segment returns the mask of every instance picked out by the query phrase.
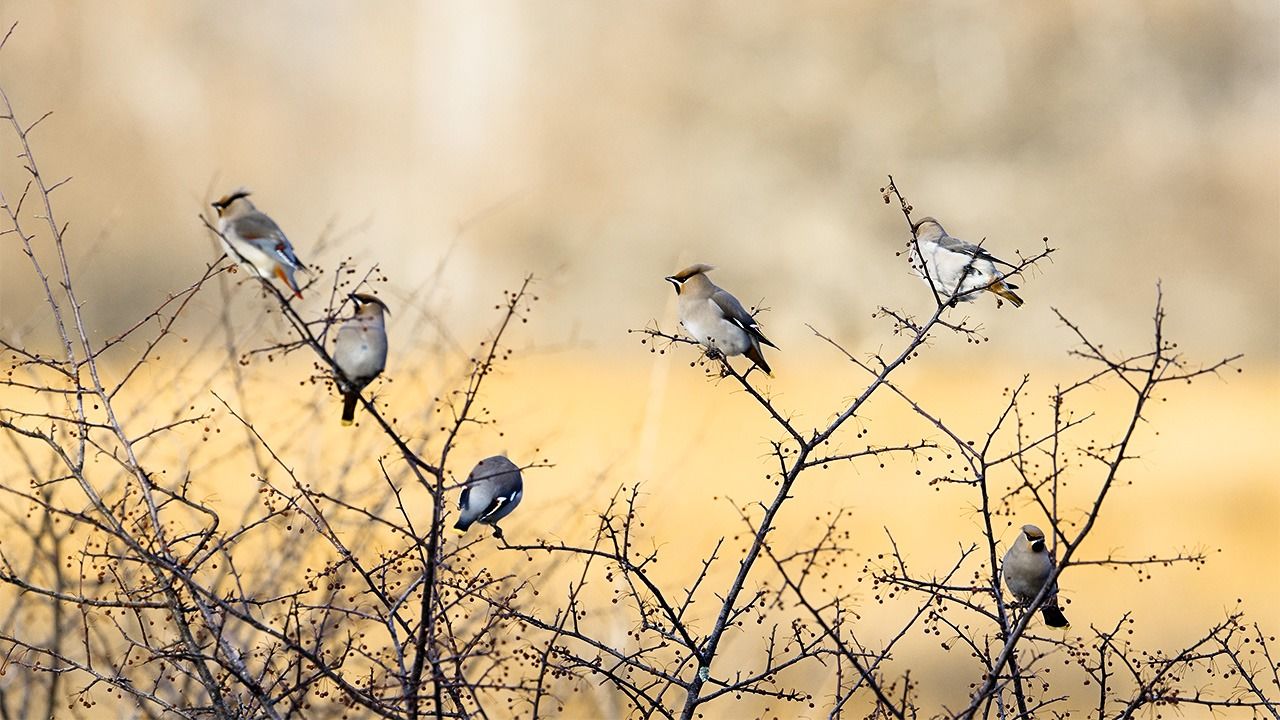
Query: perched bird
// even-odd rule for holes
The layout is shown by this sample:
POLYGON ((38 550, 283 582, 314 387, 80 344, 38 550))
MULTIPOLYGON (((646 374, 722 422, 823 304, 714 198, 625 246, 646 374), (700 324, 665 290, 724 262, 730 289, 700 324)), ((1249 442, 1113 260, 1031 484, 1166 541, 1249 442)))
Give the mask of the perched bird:
MULTIPOLYGON (((1016 540, 1004 556, 1002 566, 1002 576, 1011 593, 1021 602, 1028 603, 1034 600, 1055 570, 1055 560, 1046 547, 1044 533, 1036 526, 1027 524, 1023 526, 1016 540)), ((1054 582, 1041 608, 1044 620, 1048 626, 1057 628, 1069 625, 1057 602, 1058 585, 1054 582)))
POLYGON ((678 310, 681 323, 694 339, 708 349, 710 354, 728 356, 744 355, 767 374, 772 375, 770 367, 762 355, 761 344, 778 348, 763 335, 759 325, 752 316, 733 295, 715 285, 705 274, 714 268, 704 264, 696 264, 664 279, 672 283, 678 296, 678 310))
POLYGON ((341 373, 336 379, 344 400, 341 424, 345 426, 352 424, 360 390, 374 380, 385 368, 388 348, 384 314, 389 311, 381 300, 373 295, 357 293, 349 296, 355 305, 355 314, 340 327, 337 333, 333 358, 341 373))
POLYGON ((482 459, 471 472, 466 481, 459 502, 460 513, 454 529, 464 534, 474 522, 492 526, 500 538, 501 530, 496 523, 511 513, 521 501, 523 493, 523 485, 520 468, 505 456, 497 455, 482 459))
POLYGON ((982 291, 989 291, 1020 308, 1024 301, 1013 291, 1018 287, 1005 281, 1005 274, 996 268, 997 264, 1014 267, 998 259, 981 247, 949 235, 936 219, 927 216, 914 224, 913 230, 922 258, 912 252, 913 262, 923 259, 924 271, 916 268, 921 277, 932 284, 939 296, 953 303, 974 301, 982 291))
POLYGON ((307 270, 295 253, 291 243, 276 222, 256 208, 248 198, 250 192, 240 189, 212 203, 219 216, 218 226, 226 253, 242 267, 266 279, 274 276, 288 286, 299 299, 303 296, 294 277, 295 270, 307 270))

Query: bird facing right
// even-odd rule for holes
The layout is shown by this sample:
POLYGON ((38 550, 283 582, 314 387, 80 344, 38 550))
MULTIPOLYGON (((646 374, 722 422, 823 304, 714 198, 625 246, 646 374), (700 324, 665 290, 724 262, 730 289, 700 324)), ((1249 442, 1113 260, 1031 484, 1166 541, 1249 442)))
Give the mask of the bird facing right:
MULTIPOLYGON (((1053 556, 1049 553, 1045 543, 1045 535, 1037 526, 1028 524, 1023 526, 1016 540, 1004 556, 1001 570, 1005 583, 1019 602, 1030 603, 1035 599, 1052 575, 1056 566, 1053 556)), ((1058 587, 1055 580, 1041 608, 1044 620, 1048 626, 1057 628, 1069 625, 1057 602, 1058 587)))
POLYGON ((386 305, 378 298, 370 294, 355 293, 350 296, 355 305, 355 314, 338 329, 333 358, 340 371, 336 380, 344 399, 342 423, 346 427, 352 424, 360 391, 377 377, 385 367, 388 348, 384 314, 388 311, 386 305))
POLYGON ((913 225, 913 231, 919 250, 919 256, 912 250, 911 254, 913 263, 923 259, 923 270, 915 268, 922 279, 933 286, 940 298, 951 303, 975 301, 982 291, 989 291, 1009 302, 1015 307, 1020 307, 1024 302, 1014 291, 1017 287, 1005 281, 1005 274, 996 268, 997 264, 1009 266, 979 246, 950 236, 937 220, 931 217, 925 217, 913 225))
POLYGON ((752 316, 733 295, 714 284, 706 275, 714 267, 703 264, 695 264, 665 279, 672 283, 678 296, 678 310, 681 323, 693 338, 702 345, 713 355, 718 353, 724 356, 744 355, 767 374, 772 375, 770 367, 762 355, 761 344, 777 347, 763 335, 759 325, 752 316))
POLYGON ((459 501, 459 517, 453 528, 461 533, 465 533, 471 525, 477 522, 491 526, 499 538, 502 534, 497 522, 511 513, 521 501, 523 494, 523 484, 520 468, 502 454, 482 459, 471 472, 467 479, 459 501))
POLYGON ((218 214, 218 228, 226 254, 239 265, 265 279, 276 277, 291 289, 296 297, 301 299, 302 295, 294 276, 296 270, 307 270, 295 253, 291 244, 278 224, 268 216, 257 209, 248 198, 249 192, 241 188, 212 203, 218 214))

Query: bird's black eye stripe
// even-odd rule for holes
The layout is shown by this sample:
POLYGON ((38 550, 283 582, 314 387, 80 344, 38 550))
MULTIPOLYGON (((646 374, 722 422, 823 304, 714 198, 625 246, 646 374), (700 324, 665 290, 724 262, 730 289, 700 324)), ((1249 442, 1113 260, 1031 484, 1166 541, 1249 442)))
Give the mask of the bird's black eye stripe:
POLYGON ((220 210, 223 210, 236 200, 247 197, 251 194, 246 191, 237 191, 213 203, 212 206, 220 210))

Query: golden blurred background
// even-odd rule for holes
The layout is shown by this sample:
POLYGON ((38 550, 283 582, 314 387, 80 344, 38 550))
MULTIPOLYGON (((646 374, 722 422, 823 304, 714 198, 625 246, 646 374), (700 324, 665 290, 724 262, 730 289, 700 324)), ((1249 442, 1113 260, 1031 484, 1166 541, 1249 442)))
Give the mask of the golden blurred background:
MULTIPOLYGON (((75 178, 56 193, 86 314, 101 340, 126 327, 219 256, 197 218, 211 198, 242 184, 285 229, 303 260, 331 269, 346 255, 384 269, 393 351, 381 397, 393 412, 410 418, 433 390, 394 380, 430 371, 448 379, 496 320, 493 304, 531 272, 540 301, 489 397, 503 429, 469 438, 463 454, 474 460, 498 449, 556 465, 531 471, 525 505, 504 524, 510 534, 575 533, 619 484, 643 483, 659 543, 677 548, 670 578, 678 580, 718 537, 741 529, 724 495, 743 503, 769 495, 767 441, 779 435, 747 397, 689 367, 691 349, 656 357, 625 331, 653 321, 674 329, 674 297, 661 277, 696 260, 719 265, 713 277, 749 305, 761 300, 777 378, 767 385, 807 425, 821 424, 867 380, 805 326, 809 323, 860 356, 898 347, 889 325, 870 316, 880 304, 925 313, 933 300, 896 253, 908 234, 902 216, 878 192, 891 173, 918 211, 1004 256, 1037 251, 1044 236, 1061 251, 1021 283, 1024 308, 997 307, 985 299, 955 312, 981 324, 992 341, 976 346, 943 336, 900 379, 965 432, 983 433, 1003 403, 999 392, 1030 371, 1039 397, 1088 369, 1065 355, 1074 341, 1049 308, 1058 308, 1108 346, 1136 352, 1148 344, 1156 281, 1163 281, 1170 332, 1190 358, 1209 360, 1244 351, 1244 374, 1200 381, 1155 410, 1131 479, 1097 532, 1094 556, 1211 548, 1208 567, 1161 570, 1150 583, 1083 568, 1062 580, 1075 627, 1110 626, 1125 608, 1138 611, 1154 644, 1188 642, 1240 599, 1263 627, 1280 628, 1280 572, 1249 564, 1280 549, 1280 52, 1280 4, 1273 2, 850 3, 352 2, 85 2, 5 0, 0 24, 21 23, 0 57, 0 83, 28 122, 53 109, 31 138, 46 176, 75 178)), ((816 514, 847 506, 869 555, 884 550, 887 525, 918 567, 946 570, 958 544, 980 538, 971 498, 958 490, 934 491, 904 462, 886 469, 837 467, 800 490, 781 527, 801 538, 816 514)), ((28 266, 13 242, 0 244, 0 330, 39 338, 45 331, 28 266)), ((933 435, 887 396, 868 409, 872 442, 933 435)), ((320 464, 343 430, 323 425, 314 437, 295 438, 301 462, 320 464)), ((279 413, 294 400, 328 408, 324 388, 298 388, 297 396, 260 403, 260 413, 279 413)), ((973 677, 920 668, 939 696, 955 697, 973 677)), ((201 293, 187 322, 197 327, 218 315, 218 293, 201 293)), ((7 197, 22 190, 22 168, 0 161, 0 184, 7 197)), ((244 342, 265 344, 281 327, 245 321, 244 342)), ((1123 414, 1123 392, 1113 386, 1095 395, 1098 409, 1123 414)), ((256 373, 309 372, 304 358, 256 373)), ((239 311, 263 301, 244 285, 239 311)), ((0 134, 4 158, 16 153, 11 136, 0 134)))

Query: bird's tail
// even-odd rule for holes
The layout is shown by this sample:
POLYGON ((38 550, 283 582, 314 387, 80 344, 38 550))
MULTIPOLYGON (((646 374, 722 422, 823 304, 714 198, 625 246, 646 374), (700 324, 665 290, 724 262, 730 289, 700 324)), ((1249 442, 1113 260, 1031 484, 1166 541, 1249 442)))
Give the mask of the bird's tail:
POLYGON ((276 264, 274 272, 275 276, 279 279, 294 292, 296 299, 302 299, 302 295, 299 287, 293 277, 291 272, 287 272, 281 264, 276 264))
POLYGON ((773 376, 770 366, 765 360, 759 346, 753 345, 745 351, 744 355, 771 377, 773 376))
POLYGON ((341 421, 343 426, 349 426, 353 423, 355 411, 358 401, 358 394, 354 392, 344 395, 343 411, 341 421))
POLYGON ((1015 287, 1002 280, 993 284, 988 288, 991 292, 1004 299, 1009 301, 1014 307, 1021 307, 1025 301, 1013 291, 1015 287))
POLYGON ((1069 622, 1056 603, 1043 605, 1041 609, 1044 621, 1050 627, 1058 628, 1069 627, 1069 622))
POLYGON ((761 333, 757 328, 753 328, 751 333, 759 342, 779 350, 777 345, 772 342, 761 333))
POLYGON ((459 518, 459 520, 454 524, 453 529, 460 534, 465 534, 469 527, 471 523, 459 518))

